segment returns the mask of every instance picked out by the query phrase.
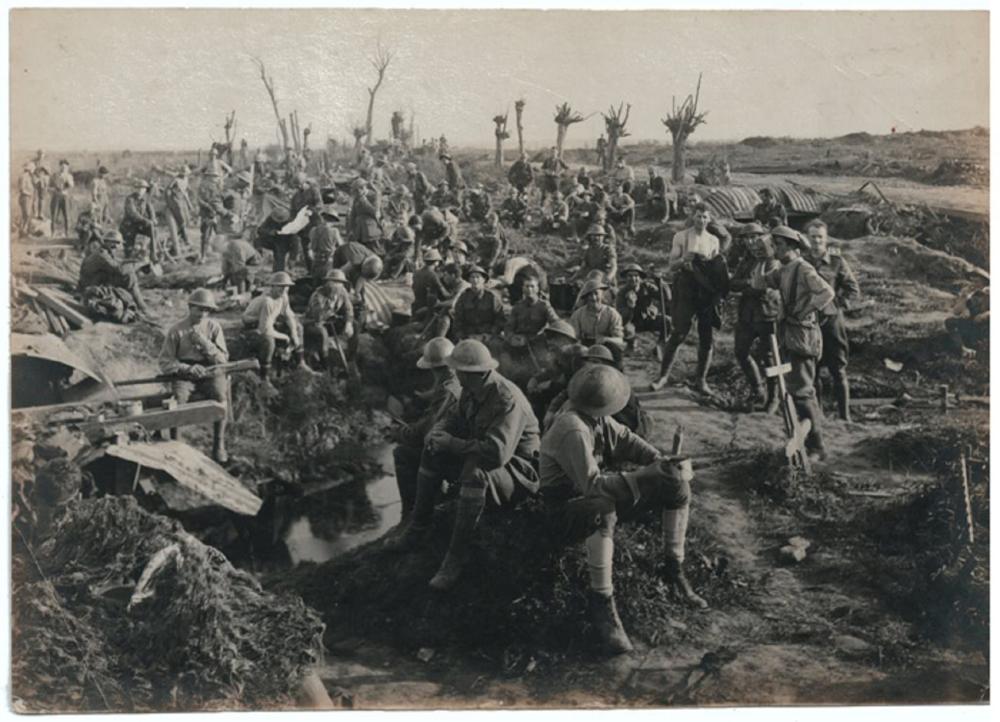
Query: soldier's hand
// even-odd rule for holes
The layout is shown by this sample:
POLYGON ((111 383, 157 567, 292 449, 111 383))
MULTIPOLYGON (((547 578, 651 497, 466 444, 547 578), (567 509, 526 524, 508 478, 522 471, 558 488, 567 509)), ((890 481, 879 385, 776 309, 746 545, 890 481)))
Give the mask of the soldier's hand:
POLYGON ((199 364, 195 364, 188 367, 187 371, 191 378, 196 379, 202 379, 206 377, 208 372, 205 367, 199 364))

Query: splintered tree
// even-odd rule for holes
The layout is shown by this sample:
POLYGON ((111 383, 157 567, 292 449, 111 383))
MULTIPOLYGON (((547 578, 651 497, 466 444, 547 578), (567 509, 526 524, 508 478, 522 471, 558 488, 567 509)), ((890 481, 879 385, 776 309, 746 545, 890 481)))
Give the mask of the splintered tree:
POLYGON ((522 98, 515 102, 516 123, 516 127, 518 139, 518 148, 519 154, 523 154, 524 152, 523 129, 522 120, 524 108, 527 102, 522 98))
POLYGON ((623 102, 615 110, 614 106, 609 106, 609 112, 603 115, 608 137, 607 142, 606 165, 605 170, 614 166, 617 158, 618 143, 620 139, 631 135, 625 129, 629 116, 631 105, 623 102))
POLYGON ((352 128, 352 133, 355 140, 354 150, 356 158, 360 158, 361 151, 364 145, 364 141, 368 133, 367 127, 361 125, 357 125, 352 128))
POLYGON ((507 124, 509 112, 509 105, 508 112, 502 115, 498 114, 492 118, 495 125, 496 150, 495 155, 495 166, 502 167, 504 160, 503 141, 508 139, 510 134, 507 130, 507 124))
POLYGON ((263 61, 256 57, 251 58, 258 67, 261 79, 270 98, 281 136, 282 147, 287 155, 289 148, 288 128, 285 120, 280 113, 275 91, 273 77, 268 75, 263 61))
POLYGON ((370 145, 372 141, 373 116, 375 97, 384 79, 385 73, 391 61, 393 56, 391 52, 381 46, 381 42, 378 42, 374 56, 368 59, 377 73, 377 80, 373 87, 368 87, 369 99, 365 128, 365 144, 370 145))
POLYGON ((672 95, 672 111, 662 121, 672 135, 673 153, 672 180, 676 183, 683 182, 686 169, 686 144, 689 136, 700 125, 704 123, 707 111, 699 113, 698 108, 702 75, 699 74, 696 93, 687 97, 680 107, 676 107, 676 99, 672 95))
POLYGON ((585 119, 581 114, 573 110, 568 102, 565 102, 556 107, 556 113, 553 119, 557 125, 557 133, 556 142, 557 156, 561 158, 566 135, 570 125, 581 122, 585 119))

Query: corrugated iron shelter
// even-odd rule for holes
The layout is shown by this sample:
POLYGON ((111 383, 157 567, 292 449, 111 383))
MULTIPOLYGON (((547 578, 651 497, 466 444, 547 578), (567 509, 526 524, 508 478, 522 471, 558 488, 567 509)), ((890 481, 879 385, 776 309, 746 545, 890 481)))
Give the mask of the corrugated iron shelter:
POLYGON ((776 198, 781 201, 789 215, 804 216, 818 215, 830 197, 815 190, 788 183, 782 184, 763 185, 758 187, 742 186, 723 186, 715 189, 704 198, 704 202, 708 205, 715 217, 745 221, 752 219, 754 207, 761 202, 759 191, 767 187, 776 198))

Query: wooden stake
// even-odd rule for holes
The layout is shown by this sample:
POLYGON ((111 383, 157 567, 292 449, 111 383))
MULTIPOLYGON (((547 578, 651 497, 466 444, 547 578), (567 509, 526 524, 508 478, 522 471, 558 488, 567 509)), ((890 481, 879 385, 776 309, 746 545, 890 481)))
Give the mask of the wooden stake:
POLYGON ((969 483, 968 460, 971 456, 971 446, 967 446, 965 451, 960 455, 961 476, 966 518, 967 532, 967 536, 969 545, 974 544, 974 523, 969 483))

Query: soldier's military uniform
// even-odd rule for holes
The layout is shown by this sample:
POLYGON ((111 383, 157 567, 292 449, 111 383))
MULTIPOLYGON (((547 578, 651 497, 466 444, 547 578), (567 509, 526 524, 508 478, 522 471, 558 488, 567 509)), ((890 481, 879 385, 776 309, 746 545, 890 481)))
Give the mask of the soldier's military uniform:
POLYGON ((533 301, 523 298, 512 307, 510 312, 505 330, 506 336, 515 335, 534 336, 549 324, 559 320, 558 315, 548 301, 540 298, 533 301))
POLYGON ((818 273, 834 291, 835 297, 820 313, 819 318, 823 341, 822 355, 816 370, 816 390, 817 398, 823 397, 819 371, 824 367, 829 371, 834 387, 840 418, 850 420, 850 393, 847 369, 849 358, 849 343, 844 316, 844 308, 860 297, 860 286, 845 259, 828 248, 825 256, 809 259, 818 273))
POLYGON ((454 327, 456 338, 461 339, 476 335, 492 335, 499 334, 503 327, 505 319, 503 305, 498 295, 493 290, 484 288, 478 293, 470 288, 465 290, 455 303, 454 316, 454 327))

